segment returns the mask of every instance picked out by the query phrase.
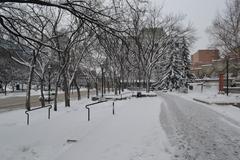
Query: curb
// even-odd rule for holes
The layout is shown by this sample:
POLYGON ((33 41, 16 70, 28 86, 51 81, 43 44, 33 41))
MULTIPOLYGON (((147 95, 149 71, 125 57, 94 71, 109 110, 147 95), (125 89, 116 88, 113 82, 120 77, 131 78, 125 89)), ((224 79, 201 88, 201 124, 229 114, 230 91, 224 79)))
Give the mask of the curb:
POLYGON ((195 101, 207 104, 211 105, 212 103, 198 99, 194 98, 192 99, 195 100, 195 101))
POLYGON ((230 103, 224 102, 208 102, 200 99, 194 98, 192 99, 195 100, 195 101, 207 104, 212 105, 212 104, 221 105, 232 105, 240 108, 240 103, 234 103, 228 102, 230 103))

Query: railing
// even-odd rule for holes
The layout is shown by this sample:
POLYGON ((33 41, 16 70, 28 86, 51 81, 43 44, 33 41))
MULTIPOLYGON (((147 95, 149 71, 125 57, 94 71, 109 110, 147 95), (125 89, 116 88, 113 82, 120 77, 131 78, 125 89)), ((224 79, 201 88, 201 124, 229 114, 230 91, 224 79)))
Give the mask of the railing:
MULTIPOLYGON (((84 107, 88 110, 88 121, 90 121, 90 110, 89 106, 90 106, 102 103, 106 102, 110 99, 102 101, 99 101, 94 103, 88 104, 84 107)), ((115 101, 118 101, 127 99, 127 97, 123 98, 119 99, 121 98, 112 98, 111 100, 113 101, 112 106, 112 114, 115 115, 115 101)))
POLYGON ((132 97, 133 96, 133 92, 131 91, 127 92, 124 92, 118 95, 106 95, 105 93, 104 97, 109 100, 113 99, 120 100, 126 99, 132 97), (124 95, 128 95, 129 96, 124 96, 124 95))
POLYGON ((84 107, 88 110, 88 121, 90 121, 90 110, 89 106, 90 106, 102 103, 107 102, 107 100, 103 100, 105 101, 99 101, 94 103, 88 104, 84 107))
POLYGON ((30 117, 29 112, 30 112, 41 109, 49 107, 48 108, 48 119, 50 119, 50 111, 52 107, 52 105, 47 105, 43 107, 34 108, 30 110, 25 111, 25 113, 27 116, 27 125, 29 125, 30 117))

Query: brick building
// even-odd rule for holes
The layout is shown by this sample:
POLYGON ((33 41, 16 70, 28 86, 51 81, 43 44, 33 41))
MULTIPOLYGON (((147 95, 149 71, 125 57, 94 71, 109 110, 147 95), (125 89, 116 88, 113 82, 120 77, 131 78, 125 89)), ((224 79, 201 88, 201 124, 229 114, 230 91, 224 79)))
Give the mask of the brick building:
POLYGON ((219 50, 214 49, 214 50, 207 49, 205 50, 199 50, 191 56, 192 64, 192 70, 196 69, 201 68, 202 64, 203 65, 211 64, 213 60, 216 60, 220 58, 219 54, 219 50))
MULTIPOLYGON (((220 58, 218 50, 200 50, 191 56, 192 60, 191 71, 197 78, 210 77, 218 77, 220 73, 221 74, 226 74, 226 57, 224 58, 220 58)), ((240 57, 239 55, 231 54, 229 52, 229 74, 230 76, 240 80, 240 57)))

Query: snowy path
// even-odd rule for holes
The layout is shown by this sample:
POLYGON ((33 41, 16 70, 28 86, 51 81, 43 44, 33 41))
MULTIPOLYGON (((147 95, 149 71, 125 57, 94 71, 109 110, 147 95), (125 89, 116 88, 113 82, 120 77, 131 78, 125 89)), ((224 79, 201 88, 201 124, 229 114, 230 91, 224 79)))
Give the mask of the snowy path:
POLYGON ((145 160, 171 160, 172 149, 163 129, 159 121, 159 116, 161 109, 162 100, 158 97, 153 98, 142 98, 138 99, 134 98, 130 100, 122 101, 117 101, 115 105, 116 115, 112 116, 112 102, 103 103, 93 107, 91 110, 91 121, 87 122, 87 111, 83 105, 90 102, 86 100, 72 102, 72 107, 68 108, 61 106, 58 112, 53 112, 50 120, 47 119, 46 109, 31 114, 30 126, 26 126, 26 117, 23 110, 19 110, 8 112, 0 113, 0 160, 80 160, 145 160), (66 140, 77 140, 76 142, 70 143, 66 140))
POLYGON ((161 94, 165 102, 162 104, 160 118, 161 123, 167 134, 171 142, 175 149, 173 160, 240 160, 240 124, 232 119, 224 116, 198 103, 186 100, 177 96, 164 94, 161 94))

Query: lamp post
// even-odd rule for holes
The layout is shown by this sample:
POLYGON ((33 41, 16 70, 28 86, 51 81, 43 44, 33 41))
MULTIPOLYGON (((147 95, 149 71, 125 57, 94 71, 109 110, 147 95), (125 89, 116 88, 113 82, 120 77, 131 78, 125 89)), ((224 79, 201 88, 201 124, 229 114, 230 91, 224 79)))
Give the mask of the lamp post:
POLYGON ((227 55, 226 60, 226 64, 227 78, 227 90, 226 91, 228 97, 229 91, 229 58, 227 55))
POLYGON ((49 73, 48 78, 49 78, 48 81, 48 103, 50 104, 51 95, 50 90, 51 92, 51 78, 50 80, 51 76, 50 78, 51 74, 51 68, 52 68, 50 64, 48 66, 48 75, 49 73))
POLYGON ((103 65, 101 65, 102 79, 102 96, 103 98, 104 90, 104 78, 103 65))

